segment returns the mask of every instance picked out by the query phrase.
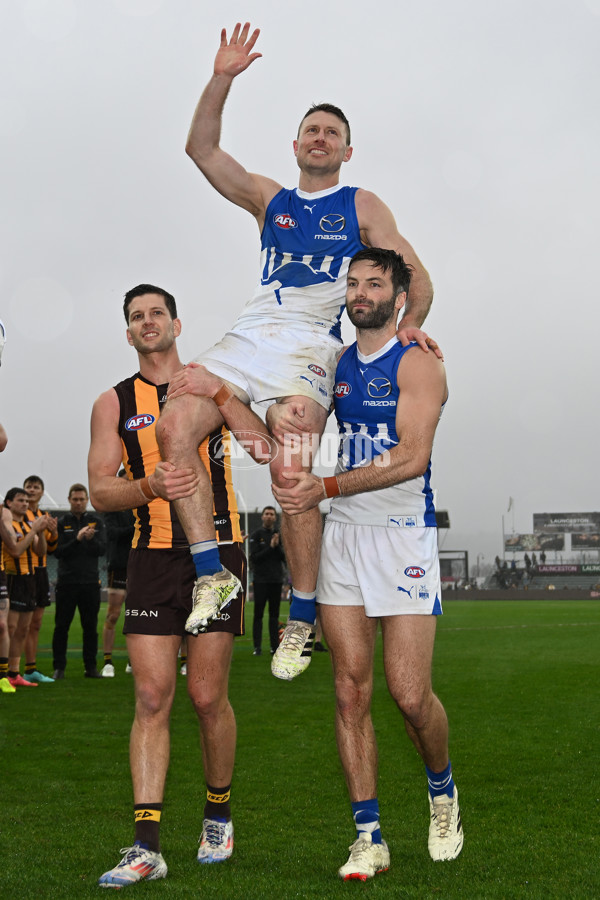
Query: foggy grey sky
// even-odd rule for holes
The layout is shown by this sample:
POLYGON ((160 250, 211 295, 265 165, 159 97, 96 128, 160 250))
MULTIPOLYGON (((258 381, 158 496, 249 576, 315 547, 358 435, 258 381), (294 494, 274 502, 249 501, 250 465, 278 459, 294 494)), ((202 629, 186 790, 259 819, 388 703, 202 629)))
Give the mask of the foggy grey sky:
MULTIPOLYGON (((253 218, 217 195, 183 152, 194 106, 211 72, 221 27, 248 19, 263 30, 257 46, 264 56, 235 81, 225 112, 222 145, 247 167, 293 187, 298 181, 291 145, 300 118, 310 103, 328 100, 342 106, 351 121, 354 155, 342 172, 342 182, 372 189, 393 209, 398 225, 430 271, 437 293, 425 327, 444 347, 451 397, 437 435, 432 464, 439 508, 449 509, 452 526, 441 546, 493 556, 501 550, 501 514, 509 530, 531 531, 533 513, 598 509, 597 295, 600 0, 478 0, 360 3, 356 0, 320 4, 317 18, 305 2, 204 3, 168 0, 5 0, 2 5, 4 47, 0 88, 0 138, 3 164, 0 269, 0 313, 9 333, 0 374, 0 418, 10 437, 0 461, 0 494, 32 472, 42 473, 51 497, 64 504, 69 483, 85 479, 91 405, 98 393, 136 371, 136 356, 126 343, 122 293, 139 282, 157 283, 176 294, 183 326, 179 354, 187 360, 219 338, 235 319, 258 277, 259 236, 253 218), (509 496, 515 498, 514 513, 506 514, 509 496)), ((243 475, 242 494, 252 508, 271 501, 266 472, 254 470, 243 475)))

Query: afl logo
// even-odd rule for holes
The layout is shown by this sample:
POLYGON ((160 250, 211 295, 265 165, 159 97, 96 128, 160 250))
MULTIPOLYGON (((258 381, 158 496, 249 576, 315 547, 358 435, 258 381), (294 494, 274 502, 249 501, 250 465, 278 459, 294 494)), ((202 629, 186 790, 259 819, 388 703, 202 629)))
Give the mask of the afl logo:
POLYGON ((334 392, 335 396, 339 398, 348 397, 352 389, 351 385, 346 382, 340 382, 335 385, 334 392))
POLYGON ((392 390, 391 382, 387 378, 381 377, 376 377, 369 382, 367 386, 367 392, 370 397, 380 399, 389 396, 392 390))
POLYGON ((330 233, 340 233, 345 227, 345 219, 343 215, 333 214, 328 214, 330 215, 323 216, 320 221, 319 226, 323 232, 330 233))
POLYGON ((273 217, 274 224, 280 228, 285 229, 292 229, 297 227, 297 222, 288 214, 278 214, 273 217))
POLYGON ((155 421, 155 417, 150 414, 139 414, 128 419, 125 425, 126 430, 131 431, 137 431, 152 425, 155 421))
POLYGON ((308 365, 308 369, 314 373, 319 376, 324 377, 326 376, 326 372, 320 367, 314 364, 308 365))
POLYGON ((418 566, 409 566, 404 570, 404 574, 408 577, 416 579, 422 578, 426 574, 424 569, 418 566))

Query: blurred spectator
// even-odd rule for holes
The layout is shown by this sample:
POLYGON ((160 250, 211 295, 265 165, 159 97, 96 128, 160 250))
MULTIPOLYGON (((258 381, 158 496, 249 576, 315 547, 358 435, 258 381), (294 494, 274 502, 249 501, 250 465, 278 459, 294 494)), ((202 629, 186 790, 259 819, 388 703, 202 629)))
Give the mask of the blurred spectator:
POLYGON ((101 678, 97 668, 98 633, 97 624, 100 601, 100 586, 98 570, 98 558, 106 552, 105 526, 97 512, 87 512, 88 492, 83 484, 76 483, 71 486, 68 497, 71 511, 60 519, 58 525, 58 543, 55 555, 59 561, 56 594, 55 626, 52 645, 54 660, 54 679, 64 679, 67 662, 67 646, 69 629, 75 613, 78 608, 83 632, 83 658, 86 677, 101 678))
POLYGON ((20 675, 20 658, 32 615, 36 605, 34 566, 34 554, 43 555, 47 552, 44 532, 48 524, 47 516, 42 516, 32 523, 27 522, 28 498, 24 489, 15 487, 7 491, 0 526, 3 562, 6 574, 9 599, 8 630, 10 642, 7 657, 0 658, 0 679, 8 673, 8 680, 13 687, 36 686, 35 682, 29 682, 20 675))
MULTIPOLYGON (((107 540, 108 600, 108 607, 103 628, 103 667, 101 673, 102 677, 114 677, 115 671, 112 658, 115 636, 115 629, 126 594, 127 565, 134 532, 134 516, 132 510, 106 512, 104 518, 107 540)), ((126 469, 122 468, 117 475, 122 478, 127 477, 126 469)))
MULTIPOLYGON (((50 607, 50 587, 47 566, 47 554, 41 556, 34 554, 34 568, 36 603, 36 607, 33 612, 24 645, 25 657, 25 679, 31 682, 41 683, 52 682, 53 679, 41 673, 37 668, 37 654, 39 635, 45 608, 50 607)), ((26 516, 27 521, 32 523, 37 519, 45 515, 48 522, 48 528, 44 531, 48 554, 54 553, 57 543, 57 519, 48 513, 43 513, 39 507, 44 491, 45 486, 41 477, 37 475, 31 475, 26 478, 23 486, 28 498, 28 508, 26 516)))
POLYGON ((271 655, 275 652, 279 644, 279 612, 284 574, 285 556, 277 526, 277 514, 274 506, 266 506, 261 514, 262 526, 250 536, 249 549, 249 558, 253 573, 254 597, 253 639, 254 647, 254 655, 259 656, 262 652, 263 615, 267 602, 269 611, 269 632, 271 655))

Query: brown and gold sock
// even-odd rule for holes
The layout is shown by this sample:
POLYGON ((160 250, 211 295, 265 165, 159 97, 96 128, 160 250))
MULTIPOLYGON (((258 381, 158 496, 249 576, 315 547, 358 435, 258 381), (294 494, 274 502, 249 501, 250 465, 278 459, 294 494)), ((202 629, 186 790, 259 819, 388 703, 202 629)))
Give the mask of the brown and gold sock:
POLYGON ((230 798, 231 788, 231 784, 222 788, 217 788, 207 784, 207 799, 204 810, 204 817, 211 819, 221 818, 227 821, 231 820, 230 798))
POLYGON ((138 804, 134 805, 134 812, 135 826, 134 841, 146 845, 148 849, 156 852, 160 852, 160 845, 159 832, 162 807, 162 803, 151 803, 147 804, 138 804))

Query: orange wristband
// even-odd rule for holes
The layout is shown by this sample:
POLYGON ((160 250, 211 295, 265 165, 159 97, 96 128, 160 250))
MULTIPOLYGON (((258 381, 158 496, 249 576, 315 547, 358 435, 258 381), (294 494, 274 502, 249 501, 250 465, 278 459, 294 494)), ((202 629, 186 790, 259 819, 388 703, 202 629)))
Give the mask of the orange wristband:
POLYGON ((155 499, 158 495, 154 493, 150 485, 149 481, 149 477, 143 477, 138 483, 139 488, 144 498, 149 502, 155 499))
POLYGON ((331 476, 322 479, 323 483, 324 491, 326 498, 332 498, 341 494, 340 489, 338 481, 336 476, 331 476))
POLYGON ((222 385, 216 393, 212 398, 218 408, 222 406, 233 396, 233 393, 226 385, 222 385))

